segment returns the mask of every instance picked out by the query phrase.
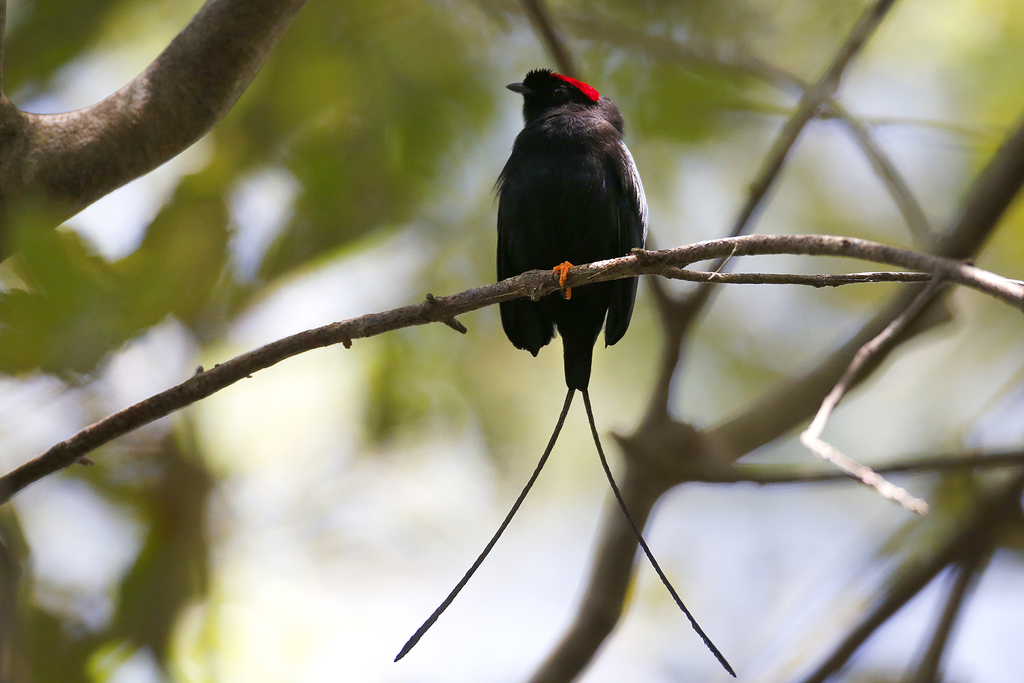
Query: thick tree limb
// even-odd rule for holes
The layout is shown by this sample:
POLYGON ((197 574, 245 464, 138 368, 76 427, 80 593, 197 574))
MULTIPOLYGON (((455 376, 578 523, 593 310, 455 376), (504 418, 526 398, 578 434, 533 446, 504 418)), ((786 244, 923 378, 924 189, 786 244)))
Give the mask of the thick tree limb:
POLYGON ((194 143, 228 112, 260 69, 267 56, 303 5, 305 0, 209 0, 147 69, 123 88, 95 105, 68 113, 45 115, 22 113, 4 100, 0 115, 0 204, 24 198, 43 199, 53 209, 58 223, 118 187, 158 167, 194 143))
MULTIPOLYGON (((454 326, 456 316, 499 302, 526 296, 536 299, 559 289, 558 277, 550 271, 530 271, 516 277, 446 297, 429 297, 422 303, 327 325, 286 337, 198 374, 186 381, 102 420, 0 478, 0 504, 33 482, 73 464, 89 452, 115 438, 177 410, 287 358, 312 349, 368 337, 404 327, 439 322, 454 326)), ((656 252, 637 251, 634 255, 572 268, 565 285, 574 286, 643 274, 665 274, 669 276, 693 262, 715 258, 728 253, 756 254, 793 254, 843 256, 920 269, 980 290, 1024 309, 1024 285, 954 260, 921 254, 865 240, 821 235, 751 235, 709 241, 656 252)))

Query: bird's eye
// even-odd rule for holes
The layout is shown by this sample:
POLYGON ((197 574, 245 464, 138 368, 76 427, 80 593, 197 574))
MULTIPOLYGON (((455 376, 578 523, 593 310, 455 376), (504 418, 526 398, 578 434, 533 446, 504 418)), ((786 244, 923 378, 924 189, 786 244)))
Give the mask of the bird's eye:
POLYGON ((560 99, 565 98, 568 94, 568 89, 563 86, 559 86, 554 89, 553 93, 555 97, 560 99))

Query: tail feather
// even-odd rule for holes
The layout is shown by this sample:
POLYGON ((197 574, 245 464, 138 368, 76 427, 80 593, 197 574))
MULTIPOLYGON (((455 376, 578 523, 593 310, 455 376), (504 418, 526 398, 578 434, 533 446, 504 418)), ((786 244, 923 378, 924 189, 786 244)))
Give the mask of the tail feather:
POLYGON ((546 447, 532 475, 495 533, 461 580, 436 609, 408 640, 395 658, 395 663, 408 654, 457 596, 481 565, 510 523, 536 481, 549 457, 562 428, 576 390, 569 388, 560 415, 546 447))
POLYGON ((563 351, 565 380, 568 388, 583 391, 587 390, 591 374, 593 351, 593 341, 589 344, 573 344, 563 338, 563 351))
POLYGON ((616 483, 601 444, 595 421, 588 391, 583 388, 582 393, 589 424, 602 467, 617 502, 639 545, 676 604, 689 621, 692 627, 702 640, 705 645, 722 666, 735 679, 736 673, 724 656, 703 630, 682 600, 657 561, 645 540, 639 527, 634 520, 616 483))

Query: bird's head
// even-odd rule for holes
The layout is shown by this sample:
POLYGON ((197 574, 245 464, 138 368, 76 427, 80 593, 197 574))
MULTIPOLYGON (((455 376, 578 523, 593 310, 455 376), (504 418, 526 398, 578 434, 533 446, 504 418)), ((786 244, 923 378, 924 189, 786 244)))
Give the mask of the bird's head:
POLYGON ((524 118, 528 124, 550 111, 566 107, 583 109, 596 106, 601 98, 597 90, 587 84, 570 77, 559 74, 547 69, 539 69, 528 72, 522 82, 509 84, 508 89, 524 96, 524 118))

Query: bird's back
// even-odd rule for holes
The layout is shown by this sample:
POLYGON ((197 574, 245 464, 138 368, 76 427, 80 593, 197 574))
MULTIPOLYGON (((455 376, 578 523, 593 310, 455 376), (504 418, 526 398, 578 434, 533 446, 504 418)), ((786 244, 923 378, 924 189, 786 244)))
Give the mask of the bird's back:
MULTIPOLYGON (((580 264, 621 256, 637 245, 623 229, 624 211, 637 212, 626 202, 622 173, 609 145, 622 145, 617 133, 608 134, 609 123, 596 119, 588 122, 576 114, 545 118, 527 126, 517 138, 510 157, 499 179, 498 242, 497 268, 499 280, 533 269, 550 269, 564 261, 580 264)), ((555 292, 539 301, 519 300, 501 303, 503 329, 514 345, 535 354, 552 339, 556 327, 563 340, 567 382, 576 389, 588 386, 593 346, 612 305, 618 329, 611 344, 624 334, 632 308, 635 279, 586 286, 575 290, 568 301, 555 292)))

